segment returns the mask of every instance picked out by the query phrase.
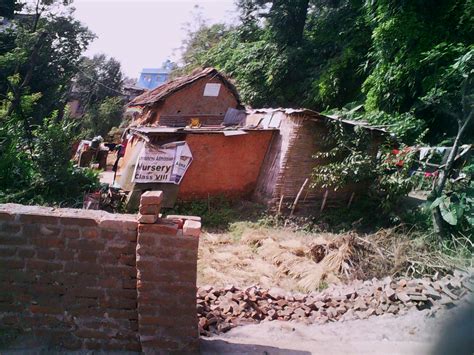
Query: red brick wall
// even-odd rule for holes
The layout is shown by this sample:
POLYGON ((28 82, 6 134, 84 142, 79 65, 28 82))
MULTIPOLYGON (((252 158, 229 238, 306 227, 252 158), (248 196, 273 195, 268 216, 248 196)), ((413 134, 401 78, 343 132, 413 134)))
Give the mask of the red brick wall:
POLYGON ((158 348, 177 353, 199 351, 196 307, 196 282, 198 238, 184 235, 178 230, 176 225, 140 224, 138 235, 137 264, 139 269, 138 278, 139 325, 141 344, 145 352, 158 348))
MULTIPOLYGON (((187 306, 178 310, 189 313, 179 314, 179 318, 188 320, 187 327, 196 329, 194 342, 197 342, 197 326, 195 307, 195 283, 195 263, 186 262, 187 269, 174 269, 171 260, 167 263, 159 259, 158 251, 148 249, 149 255, 143 254, 143 250, 137 250, 137 230, 147 230, 137 223, 135 215, 113 215, 106 212, 36 207, 8 204, 0 206, 0 331, 18 331, 22 336, 33 337, 50 350, 94 350, 143 351, 142 340, 147 341, 140 332, 139 321, 146 323, 147 311, 144 298, 138 298, 137 287, 137 277, 150 271, 145 261, 153 262, 157 268, 152 271, 158 275, 168 275, 186 284, 189 293, 183 296, 189 301, 187 306), (141 259, 137 265, 136 259, 137 251, 141 259), (190 307, 192 299, 194 308, 190 307), (194 289, 190 286, 194 281, 194 289)), ((156 245, 166 244, 171 259, 186 256, 187 260, 196 260, 198 238, 187 244, 154 230, 140 238, 156 239, 156 245)), ((172 286, 154 282, 151 292, 164 300, 176 298, 175 288, 181 287, 180 282, 172 286)), ((163 323, 157 323, 151 328, 141 328, 150 333, 162 334, 169 327, 163 323)), ((174 339, 175 344, 191 344, 189 335, 177 334, 174 339)), ((172 312, 169 304, 160 303, 160 312, 172 312)), ((156 350, 168 350, 168 344, 155 343, 156 350)), ((158 228, 163 222, 159 221, 147 228, 158 228)))
POLYGON ((245 197, 250 195, 254 190, 266 152, 274 131, 249 131, 247 135, 231 136, 225 136, 221 134, 190 134, 185 137, 193 155, 193 161, 187 171, 180 185, 178 198, 184 200, 199 198, 222 194, 231 197, 245 197))
POLYGON ((167 97, 159 111, 161 115, 175 115, 179 114, 183 115, 194 114, 203 114, 224 115, 229 107, 236 108, 238 103, 232 92, 223 84, 219 78, 211 78, 207 77, 201 79, 186 87, 167 97), (207 96, 203 96, 205 85, 208 83, 214 83, 221 84, 221 88, 217 97, 207 96))

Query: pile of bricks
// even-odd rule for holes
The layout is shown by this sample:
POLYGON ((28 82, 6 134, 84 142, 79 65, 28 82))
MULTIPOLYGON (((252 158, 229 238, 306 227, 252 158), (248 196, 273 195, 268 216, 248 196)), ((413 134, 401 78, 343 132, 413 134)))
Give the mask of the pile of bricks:
POLYGON ((307 323, 325 323, 329 321, 363 319, 373 316, 389 313, 394 314, 403 314, 411 308, 436 310, 441 307, 453 305, 469 292, 474 291, 474 279, 465 274, 457 273, 437 279, 392 280, 389 276, 383 280, 355 281, 348 285, 331 286, 322 292, 315 292, 308 294, 290 293, 278 288, 274 288, 267 290, 254 286, 244 289, 239 289, 233 286, 222 288, 216 288, 209 286, 199 287, 197 294, 197 306, 200 334, 206 336, 216 333, 225 332, 238 325, 263 321, 279 320, 286 321, 299 321, 307 323))

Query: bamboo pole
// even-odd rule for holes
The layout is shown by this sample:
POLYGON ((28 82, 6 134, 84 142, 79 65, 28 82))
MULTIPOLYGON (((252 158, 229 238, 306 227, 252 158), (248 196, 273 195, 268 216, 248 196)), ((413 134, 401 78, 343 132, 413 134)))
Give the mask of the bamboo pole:
POLYGON ((283 193, 280 198, 278 209, 278 215, 281 215, 281 210, 284 197, 283 193))
POLYGON ((291 210, 290 217, 293 216, 296 206, 301 195, 305 187, 309 180, 310 179, 306 178, 301 187, 296 197, 291 210))
POLYGON ((347 208, 351 208, 350 207, 353 201, 354 195, 355 197, 355 192, 352 192, 351 196, 350 197, 349 201, 347 205, 347 208))
POLYGON ((325 189, 327 190, 325 191, 322 203, 320 210, 320 213, 324 210, 326 203, 329 191, 330 190, 325 189))

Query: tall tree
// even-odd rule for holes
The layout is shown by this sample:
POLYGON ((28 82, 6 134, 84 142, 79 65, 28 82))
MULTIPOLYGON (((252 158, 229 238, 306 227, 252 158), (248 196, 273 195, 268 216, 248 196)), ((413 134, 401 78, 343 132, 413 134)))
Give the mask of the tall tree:
POLYGON ((271 0, 271 6, 268 17, 271 35, 277 43, 283 46, 297 46, 301 44, 303 40, 303 34, 308 10, 309 0, 271 0))
POLYGON ((19 98, 25 93, 42 93, 36 105, 36 109, 28 119, 34 124, 40 124, 43 118, 50 116, 53 111, 60 109, 66 104, 65 95, 69 89, 72 77, 76 74, 81 54, 94 37, 92 33, 70 15, 55 14, 53 10, 58 5, 56 1, 38 1, 33 9, 34 13, 26 13, 34 17, 36 24, 32 23, 29 16, 19 18, 14 29, 10 31, 9 38, 13 40, 0 55, 0 89, 6 97, 8 92, 12 93, 9 103, 8 116, 18 108, 19 98), (22 79, 16 83, 10 79, 18 75, 22 79))
POLYGON ((119 96, 120 97, 124 78, 121 68, 120 62, 113 58, 109 58, 104 54, 95 55, 91 58, 83 57, 80 66, 80 68, 75 78, 75 89, 79 92, 86 111, 90 107, 98 106, 105 98, 119 96))
POLYGON ((79 71, 75 79, 74 89, 78 94, 85 113, 82 123, 83 135, 89 137, 97 135, 106 135, 112 127, 119 125, 122 119, 124 101, 121 95, 124 78, 121 68, 120 62, 113 58, 107 58, 104 54, 96 55, 92 58, 83 58, 79 71))
POLYGON ((66 103, 65 96, 71 84, 71 78, 77 73, 81 55, 93 37, 92 33, 72 17, 68 7, 69 1, 47 0, 29 1, 22 11, 21 17, 14 14, 11 26, 0 32, 0 201, 9 201, 40 204, 47 203, 59 204, 70 198, 67 203, 74 204, 86 190, 93 187, 97 179, 94 175, 74 168, 70 162, 70 150, 63 148, 70 145, 75 136, 73 127, 59 114, 66 103))

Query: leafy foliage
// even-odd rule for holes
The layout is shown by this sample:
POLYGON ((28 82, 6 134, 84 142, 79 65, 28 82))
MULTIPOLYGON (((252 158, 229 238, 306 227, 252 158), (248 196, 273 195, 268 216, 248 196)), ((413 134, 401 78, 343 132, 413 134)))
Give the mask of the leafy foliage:
POLYGON ((430 207, 432 209, 439 207, 443 220, 449 225, 451 232, 461 233, 469 236, 473 239, 472 231, 474 228, 474 165, 469 165, 461 171, 461 174, 464 178, 459 181, 450 183, 448 187, 444 193, 433 201, 430 207))
MULTIPOLYGON (((425 143, 436 144, 456 135, 451 115, 458 105, 457 96, 460 91, 461 80, 451 69, 459 57, 468 55, 472 49, 474 26, 474 6, 471 0, 417 1, 314 0, 307 1, 275 0, 241 0, 237 2, 240 12, 240 24, 225 29, 220 25, 207 26, 201 20, 198 31, 189 33, 189 38, 185 45, 185 63, 188 71, 197 66, 214 66, 233 77, 245 102, 254 106, 303 106, 320 111, 351 106, 355 102, 364 106, 365 111, 356 117, 377 125, 383 125, 396 134, 402 142, 412 145, 421 135, 425 143), (205 36, 219 28, 219 35, 205 36), (196 54, 190 61, 189 54, 196 54)), ((474 131, 471 126, 465 137, 465 141, 473 141, 474 131)))
POLYGON ((312 187, 318 187, 337 190, 350 184, 369 182, 376 175, 377 162, 375 158, 369 154, 372 142, 367 131, 361 129, 345 126, 338 122, 328 122, 329 132, 323 137, 325 147, 322 152, 315 153, 314 157, 318 162, 313 171, 313 180, 312 187))
POLYGON ((84 130, 82 136, 90 138, 98 135, 105 136, 114 127, 119 126, 121 122, 124 109, 124 103, 121 97, 107 97, 95 107, 90 108, 83 117, 82 126, 84 130))
POLYGON ((370 133, 358 127, 348 127, 339 122, 328 123, 329 131, 325 139, 325 149, 314 156, 318 163, 313 170, 312 179, 312 187, 335 190, 356 184, 367 186, 368 192, 367 197, 387 213, 393 210, 400 197, 405 195, 412 189, 412 181, 409 175, 409 169, 412 159, 412 154, 408 152, 394 156, 392 152, 386 149, 383 154, 375 156, 378 147, 374 146, 374 140, 369 137, 370 133), (402 164, 396 165, 403 160, 402 164))
POLYGON ((120 63, 113 58, 108 58, 102 54, 96 55, 91 59, 84 57, 81 62, 79 71, 75 77, 75 81, 73 89, 85 113, 82 119, 82 136, 89 139, 98 135, 104 136, 109 132, 112 127, 119 125, 122 120, 124 103, 121 96, 121 91, 124 79, 120 63))
MULTIPOLYGON (((38 0, 31 9, 28 2, 25 7, 30 16, 23 16, 16 20, 12 13, 15 24, 0 33, 0 202, 13 202, 75 206, 79 203, 84 192, 97 187, 98 180, 97 174, 87 170, 80 170, 73 167, 70 161, 71 153, 71 144, 76 138, 78 129, 63 116, 72 77, 76 74, 80 60, 80 55, 93 37, 91 32, 71 17, 70 12, 61 12, 64 6, 69 5, 69 1, 45 0, 38 0)), ((20 8, 23 2, 16 1, 12 3, 14 10, 20 8)))

